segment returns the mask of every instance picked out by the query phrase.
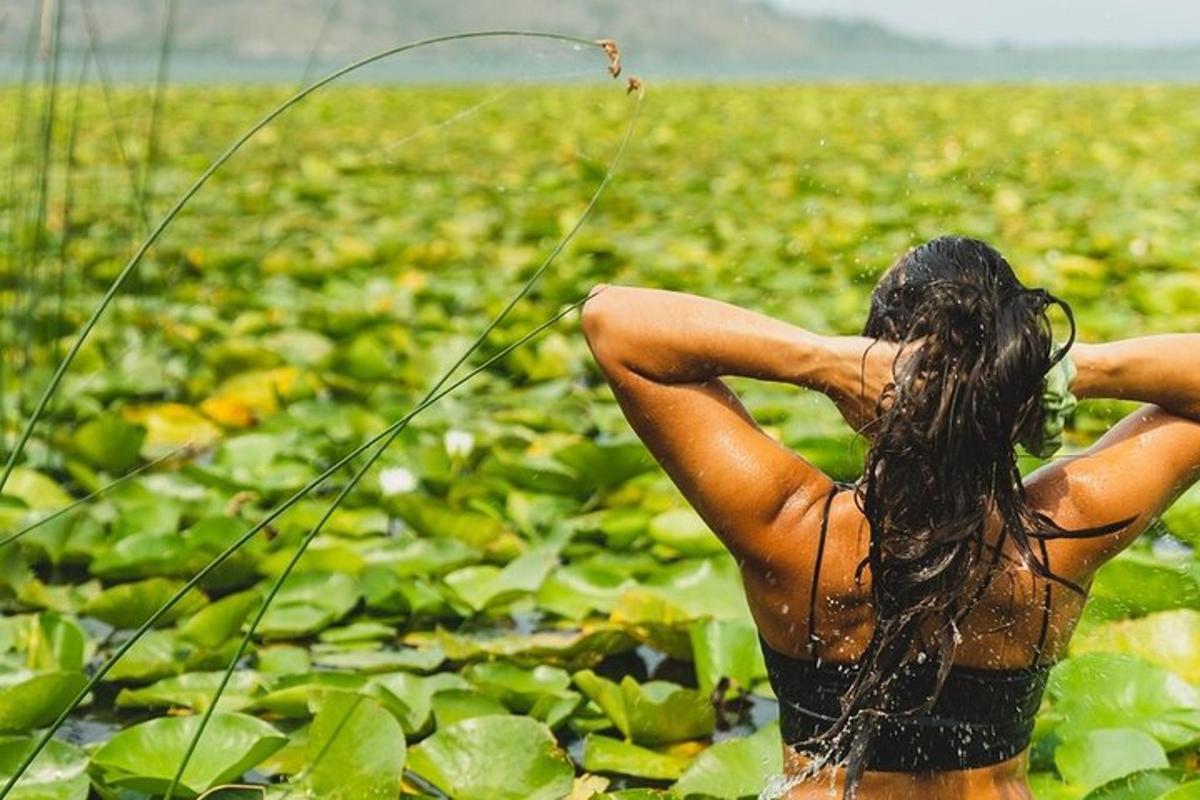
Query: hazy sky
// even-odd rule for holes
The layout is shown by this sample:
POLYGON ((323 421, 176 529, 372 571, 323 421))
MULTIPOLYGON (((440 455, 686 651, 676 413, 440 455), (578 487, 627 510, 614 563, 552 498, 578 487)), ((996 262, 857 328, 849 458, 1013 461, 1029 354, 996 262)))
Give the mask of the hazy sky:
POLYGON ((777 4, 800 11, 872 18, 899 29, 964 43, 987 44, 1004 41, 1022 44, 1104 44, 1113 43, 1139 45, 1200 43, 1200 0, 771 0, 777 4))

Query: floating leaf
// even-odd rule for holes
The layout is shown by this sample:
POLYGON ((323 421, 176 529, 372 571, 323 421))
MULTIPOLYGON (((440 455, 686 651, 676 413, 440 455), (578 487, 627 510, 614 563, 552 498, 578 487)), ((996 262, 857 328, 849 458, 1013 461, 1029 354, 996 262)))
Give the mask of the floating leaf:
MULTIPOLYGON (((88 758, 82 750, 64 741, 51 740, 23 775, 20 781, 8 796, 12 800, 87 800, 90 783, 87 773, 88 758)), ((37 742, 33 737, 2 737, 0 741, 0 784, 9 780, 22 760, 26 758, 37 742)))
POLYGON ((444 791, 454 800, 560 800, 572 790, 575 769, 546 726, 527 717, 509 716, 482 716, 462 721, 439 730, 410 751, 408 764, 412 770, 444 791))
POLYGON ((1067 782, 1081 787, 1086 791, 1138 771, 1168 767, 1167 757, 1161 745, 1150 735, 1140 730, 1125 728, 1104 728, 1092 730, 1059 746, 1055 753, 1056 766, 1067 782))
POLYGON ((769 780, 781 774, 783 769, 782 750, 778 726, 772 723, 748 737, 723 741, 700 753, 680 779, 672 787, 673 794, 683 797, 698 795, 728 800, 757 796, 767 785, 769 780))
POLYGON ((298 638, 316 633, 340 620, 350 612, 359 601, 359 589, 352 577, 340 573, 304 572, 291 574, 286 580, 258 626, 258 635, 265 639, 298 638))
POLYGON ((81 672, 49 672, 8 683, 0 687, 0 733, 24 733, 50 724, 67 708, 86 683, 86 678, 81 672))
POLYGON ((601 677, 589 670, 583 670, 573 676, 574 683, 594 702, 599 706, 628 740, 644 745, 662 745, 711 735, 715 727, 715 711, 707 694, 664 681, 652 681, 640 684, 627 674, 618 684, 601 677))
POLYGON ((701 556, 712 555, 724 552, 724 546, 696 512, 688 507, 663 512, 651 519, 647 530, 651 539, 657 543, 685 556, 701 556))
MULTIPOLYGON (((153 794, 165 792, 201 720, 198 716, 164 717, 137 724, 118 732, 92 755, 92 764, 107 784, 153 794)), ((275 728, 263 721, 241 714, 217 712, 212 717, 182 776, 181 785, 187 796, 194 796, 217 785, 233 781, 283 746, 287 740, 275 728)))
POLYGON ((1180 677, 1131 656, 1095 653, 1071 658, 1059 663, 1052 672, 1048 690, 1053 701, 1055 714, 1061 720, 1054 732, 1063 743, 1086 735, 1093 730, 1108 728, 1133 728, 1154 736, 1169 752, 1200 739, 1200 693, 1180 677), (1097 686, 1112 687, 1104 692, 1095 691, 1097 686))
MULTIPOLYGON (((162 578, 150 578, 142 581, 113 586, 86 603, 81 609, 81 613, 101 620, 119 629, 132 629, 141 626, 183 586, 183 581, 162 578)), ((159 625, 165 625, 194 613, 208 603, 207 597, 198 590, 192 589, 160 620, 159 625)))
POLYGON ((595 734, 590 734, 585 738, 581 763, 584 769, 593 772, 612 773, 655 780, 676 780, 681 776, 692 758, 662 753, 627 742, 595 734))
POLYGON ((694 622, 689 628, 689 633, 698 686, 702 692, 710 693, 722 678, 729 678, 736 687, 746 690, 766 678, 766 669, 756 627, 752 622, 740 620, 712 620, 694 622))
POLYGON ((326 800, 392 800, 400 793, 406 754, 404 734, 396 720, 372 699, 359 694, 335 691, 325 695, 309 730, 302 772, 288 784, 288 795, 326 800))

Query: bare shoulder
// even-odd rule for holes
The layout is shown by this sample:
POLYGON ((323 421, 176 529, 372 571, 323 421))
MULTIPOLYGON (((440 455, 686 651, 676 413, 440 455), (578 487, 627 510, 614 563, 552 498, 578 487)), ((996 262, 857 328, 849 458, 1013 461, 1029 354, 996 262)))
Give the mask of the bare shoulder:
POLYGON ((1054 461, 1030 475, 1025 484, 1032 506, 1066 530, 1082 530, 1123 523, 1116 531, 1098 536, 1058 538, 1048 542, 1053 566, 1057 572, 1075 580, 1088 581, 1097 568, 1133 542, 1145 527, 1200 477, 1200 423, 1170 413, 1155 405, 1145 405, 1128 415, 1083 453, 1054 461))

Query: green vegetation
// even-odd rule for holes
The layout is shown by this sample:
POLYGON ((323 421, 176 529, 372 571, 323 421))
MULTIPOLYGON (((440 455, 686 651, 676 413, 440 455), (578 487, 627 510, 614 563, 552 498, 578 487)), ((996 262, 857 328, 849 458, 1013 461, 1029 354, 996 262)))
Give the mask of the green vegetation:
MULTIPOLYGON (((194 798, 220 785, 263 785, 269 797, 557 798, 754 795, 781 766, 768 689, 735 566, 632 436, 592 363, 571 313, 415 417, 317 533, 270 603, 228 683, 223 683, 245 628, 353 472, 344 469, 272 522, 207 576, 115 663, 9 798, 157 798, 170 786, 203 718, 212 714, 173 795, 194 798)), ((606 87, 344 88, 311 97, 290 122, 257 136, 170 227, 84 346, 0 498, 0 541, 138 468, 145 470, 0 548, 0 779, 6 779, 97 668, 209 561, 350 451, 411 412, 575 225, 615 156, 636 102, 606 87)), ((855 332, 876 275, 907 246, 944 231, 992 239, 1026 278, 1073 301, 1085 340, 1196 327, 1200 321, 1200 212, 1191 201, 1200 182, 1200 90, 1177 88, 651 87, 631 149, 586 225, 457 374, 480 365, 605 281, 670 287, 720 297, 824 331, 855 332)), ((1032 756, 1039 798, 1189 797, 1200 738, 1200 496, 1193 492, 1099 577, 1069 658, 1056 668, 1032 756)), ((37 147, 26 142, 8 153, 19 164, 2 218, 3 445, 11 448, 60 356, 146 231, 116 136, 143 133, 145 95, 84 89, 76 125, 54 127, 48 169, 45 215, 28 211, 38 194, 37 147)), ((220 151, 287 91, 171 87, 165 94, 148 217, 154 221, 220 151)), ((789 388, 734 380, 749 407, 770 431, 839 477, 853 476, 860 451, 827 401, 789 388)), ((1089 402, 1068 431, 1068 451, 1085 447, 1128 406, 1089 402)), ((6 117, 18 118, 19 89, 0 93, 6 117)), ((226 788, 207 797, 261 797, 264 790, 226 788)))

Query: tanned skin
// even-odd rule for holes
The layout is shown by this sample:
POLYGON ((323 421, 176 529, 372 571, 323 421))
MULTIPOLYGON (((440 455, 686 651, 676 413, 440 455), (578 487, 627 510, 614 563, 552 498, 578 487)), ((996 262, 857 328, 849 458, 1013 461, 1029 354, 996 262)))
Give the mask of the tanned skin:
MULTIPOLYGON (((829 395, 850 425, 867 436, 881 391, 892 379, 897 346, 867 338, 824 336, 719 300, 666 290, 598 284, 582 308, 582 326, 587 342, 629 423, 678 488, 738 561, 752 615, 770 646, 795 658, 813 658, 808 631, 809 600, 822 506, 834 484, 826 474, 761 429, 721 377, 738 376, 790 384, 829 395)), ((1070 354, 1079 370, 1072 391, 1081 398, 1116 398, 1144 403, 1081 455, 1053 460, 1024 481, 1032 504, 1068 531, 1134 518, 1126 528, 1097 538, 1047 541, 1050 566, 1056 574, 1088 588, 1098 568, 1134 541, 1147 525, 1200 477, 1200 334, 1177 334, 1073 346, 1070 354)), ((868 525, 849 491, 833 500, 815 624, 823 660, 852 663, 864 652, 872 627, 869 572, 858 582, 854 572, 867 553, 868 525)), ((994 670, 1027 667, 1035 660, 1047 583, 1026 569, 1008 545, 1002 571, 967 620, 955 663, 994 670)), ((931 800, 1027 800, 1027 751, 1006 762, 978 769, 932 773, 866 772, 860 790, 863 800, 914 796, 931 800)), ((1051 585, 1051 624, 1043 660, 1060 659, 1081 613, 1084 599, 1064 586, 1051 585)), ((828 799, 831 781, 823 779, 791 789, 786 800, 828 799)), ((803 755, 785 747, 786 772, 797 775, 807 763, 803 755)), ((998 520, 988 541, 997 541, 998 520)))

